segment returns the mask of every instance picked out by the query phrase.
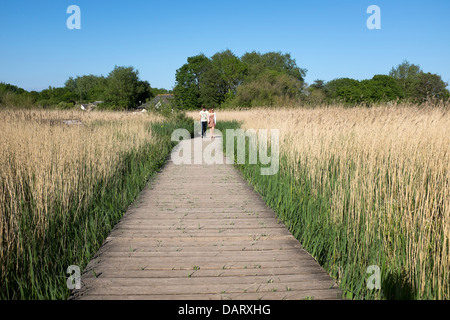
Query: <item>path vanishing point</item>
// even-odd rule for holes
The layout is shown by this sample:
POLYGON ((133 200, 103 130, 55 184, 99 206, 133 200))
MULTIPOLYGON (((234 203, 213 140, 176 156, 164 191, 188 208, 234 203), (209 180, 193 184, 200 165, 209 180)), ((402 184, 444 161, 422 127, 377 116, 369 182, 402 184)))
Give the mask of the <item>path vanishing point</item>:
MULTIPOLYGON (((83 272, 81 279, 81 289, 74 291, 69 299, 164 300, 204 300, 237 299, 241 300, 324 299, 341 299, 342 295, 335 282, 290 233, 272 210, 268 208, 263 200, 243 178, 234 166, 225 164, 176 165, 170 159, 129 209, 107 238, 102 246, 83 272)), ((193 143, 200 136, 188 141, 182 141, 178 147, 183 143, 193 143)), ((203 148, 212 140, 208 138, 203 140, 203 148)))

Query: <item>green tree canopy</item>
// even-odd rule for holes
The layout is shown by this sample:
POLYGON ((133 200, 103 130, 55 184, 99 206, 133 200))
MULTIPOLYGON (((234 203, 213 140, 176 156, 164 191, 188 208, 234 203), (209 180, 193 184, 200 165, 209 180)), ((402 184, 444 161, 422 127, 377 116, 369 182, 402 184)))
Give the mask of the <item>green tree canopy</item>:
POLYGON ((449 91, 446 88, 449 84, 444 82, 440 76, 436 74, 420 72, 416 80, 413 85, 413 98, 420 102, 426 101, 430 99, 445 99, 443 100, 449 99, 450 95, 449 91))
POLYGON ((257 77, 262 72, 266 69, 288 74, 290 76, 302 82, 303 84, 306 74, 307 70, 299 67, 294 59, 292 59, 290 53, 283 54, 280 52, 268 52, 264 54, 254 51, 249 53, 244 54, 241 59, 243 63, 247 65, 248 71, 248 76, 250 80, 257 77))
POLYGON ((399 86, 401 87, 402 93, 402 97, 405 98, 412 96, 413 94, 414 87, 419 75, 422 71, 420 66, 412 64, 405 60, 397 66, 392 68, 389 75, 398 81, 399 86))
POLYGON ((217 107, 223 105, 253 105, 261 103, 270 105, 280 100, 298 96, 303 85, 306 70, 298 67, 294 59, 288 54, 283 54, 279 52, 270 52, 263 54, 255 52, 246 53, 240 58, 228 49, 215 53, 210 59, 203 54, 188 58, 186 64, 176 71, 176 84, 174 92, 178 105, 184 109, 195 109, 202 105, 217 107))
POLYGON ((75 94, 77 100, 81 100, 85 102, 90 102, 102 100, 105 100, 105 91, 107 84, 107 80, 104 76, 87 75, 79 76, 75 78, 71 77, 65 82, 65 88, 75 94))
POLYGON ((141 81, 139 78, 139 72, 132 67, 123 67, 115 66, 114 70, 110 72, 106 80, 105 97, 106 102, 110 105, 112 105, 118 109, 130 109, 139 105, 139 101, 145 101, 151 98, 152 94, 150 84, 146 81, 141 81))
POLYGON ((351 103, 358 103, 362 101, 363 93, 359 81, 354 79, 348 78, 339 78, 328 82, 325 86, 324 89, 326 93, 328 98, 332 100, 338 100, 351 103))
POLYGON ((324 89, 325 85, 325 81, 324 80, 316 79, 312 85, 310 85, 310 88, 315 89, 324 89))
POLYGON ((217 107, 226 101, 229 101, 233 99, 236 93, 237 88, 243 81, 247 68, 245 64, 235 55, 230 50, 226 50, 212 55, 210 68, 205 73, 203 79, 203 85, 201 89, 202 103, 209 106, 217 107))
POLYGON ((203 76, 211 67, 211 60, 203 54, 199 54, 199 55, 187 58, 187 63, 176 71, 176 84, 174 88, 174 92, 177 103, 182 109, 193 109, 197 108, 202 104, 201 93, 201 88, 203 85, 207 85, 204 81, 203 76))
POLYGON ((281 103, 291 99, 297 98, 300 92, 301 86, 301 82, 297 79, 285 73, 279 72, 272 70, 266 70, 255 78, 257 79, 245 83, 238 88, 236 97, 234 103, 235 105, 243 107, 262 106, 269 106, 281 103))
POLYGON ((393 77, 385 75, 375 75, 372 79, 368 80, 364 80, 360 82, 360 86, 362 93, 361 101, 370 102, 391 101, 401 97, 402 95, 402 89, 398 83, 393 77))
POLYGON ((0 84, 0 92, 3 93, 12 93, 21 94, 27 92, 22 88, 20 88, 17 86, 2 82, 0 84))

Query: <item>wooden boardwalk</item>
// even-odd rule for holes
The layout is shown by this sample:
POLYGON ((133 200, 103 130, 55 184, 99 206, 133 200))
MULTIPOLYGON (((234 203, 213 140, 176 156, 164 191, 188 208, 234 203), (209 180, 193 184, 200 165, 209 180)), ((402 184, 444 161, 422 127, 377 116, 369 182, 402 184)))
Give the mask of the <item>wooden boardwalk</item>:
MULTIPOLYGON (((268 299, 274 300, 289 299, 340 299, 342 295, 336 284, 290 233, 282 223, 278 222, 275 213, 267 207, 262 199, 247 183, 232 165, 176 165, 170 160, 158 175, 141 194, 140 198, 129 209, 123 218, 115 227, 95 257, 88 265, 82 276, 82 288, 72 294, 71 299, 117 299, 180 300, 237 299, 241 300, 268 299)), ((211 139, 204 139, 203 148, 211 139)))

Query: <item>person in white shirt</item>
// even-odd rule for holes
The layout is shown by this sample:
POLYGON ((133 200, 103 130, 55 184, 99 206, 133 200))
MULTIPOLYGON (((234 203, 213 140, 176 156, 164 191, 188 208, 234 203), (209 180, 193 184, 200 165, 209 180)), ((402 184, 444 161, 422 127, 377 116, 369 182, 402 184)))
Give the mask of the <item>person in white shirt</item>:
POLYGON ((206 107, 204 106, 202 106, 202 111, 200 111, 200 120, 202 128, 202 132, 201 133, 203 139, 205 135, 206 137, 207 124, 208 126, 209 113, 206 111, 206 107))

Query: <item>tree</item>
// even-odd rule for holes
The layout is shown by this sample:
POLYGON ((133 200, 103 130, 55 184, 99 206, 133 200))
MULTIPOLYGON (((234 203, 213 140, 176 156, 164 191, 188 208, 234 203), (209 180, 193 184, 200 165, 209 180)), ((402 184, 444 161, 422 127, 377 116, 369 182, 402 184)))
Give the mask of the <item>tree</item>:
POLYGON ((170 90, 163 88, 152 88, 151 91, 152 91, 152 95, 155 96, 162 94, 170 94, 174 93, 170 90))
POLYGON ((253 51, 254 52, 246 53, 241 57, 241 61, 246 65, 247 70, 246 75, 246 79, 245 79, 247 82, 255 79, 257 75, 261 74, 264 71, 265 67, 263 62, 261 53, 253 51))
POLYGON ((309 85, 306 89, 304 98, 306 102, 308 102, 312 104, 319 104, 323 103, 326 99, 325 90, 325 84, 326 84, 324 80, 316 79, 313 84, 309 85))
POLYGON ((250 81, 260 74, 265 70, 270 70, 288 74, 290 76, 295 78, 303 83, 306 75, 307 70, 301 68, 297 66, 295 59, 292 59, 289 53, 283 54, 280 52, 269 52, 264 54, 258 53, 253 51, 253 52, 244 54, 241 59, 248 67, 248 77, 250 81))
POLYGON ((17 86, 2 82, 0 84, 0 93, 11 93, 22 94, 26 92, 23 88, 20 88, 17 86))
POLYGON ((298 80, 303 83, 306 75, 307 70, 301 68, 297 66, 295 59, 292 59, 289 53, 283 54, 280 52, 268 52, 262 56, 263 63, 266 68, 280 72, 285 73, 290 76, 298 80))
POLYGON ((413 96, 414 87, 419 75, 422 71, 420 66, 412 64, 405 60, 395 68, 393 67, 388 75, 397 80, 398 83, 401 88, 402 92, 402 97, 407 98, 413 96))
POLYGON ((364 80, 360 82, 361 92, 362 90, 362 101, 367 102, 393 101, 402 96, 402 89, 398 83, 393 77, 385 75, 375 75, 372 79, 368 80, 364 80))
POLYGON ((37 104, 46 107, 51 106, 55 106, 62 102, 67 103, 71 103, 73 104, 76 98, 76 94, 75 94, 68 89, 64 87, 59 88, 50 86, 49 88, 41 91, 37 99, 37 104))
POLYGON ((313 84, 309 86, 313 89, 323 89, 325 86, 325 82, 326 81, 322 80, 316 79, 318 80, 315 80, 313 84))
POLYGON ((109 74, 106 80, 105 94, 106 102, 118 109, 130 109, 137 106, 140 101, 144 101, 152 97, 152 94, 150 84, 146 81, 141 81, 139 78, 139 71, 134 69, 133 67, 121 67, 115 66, 114 70, 109 74))
POLYGON ((231 101, 235 96, 237 88, 243 81, 246 71, 246 65, 236 56, 230 51, 230 50, 226 50, 212 55, 210 68, 203 74, 201 90, 200 91, 201 100, 202 104, 208 105, 216 108, 226 101, 231 101))
POLYGON ((362 101, 363 93, 359 81, 354 79, 348 78, 339 78, 328 82, 325 86, 324 89, 328 99, 333 100, 340 100, 344 102, 353 103, 358 103, 362 101))
POLYGON ((86 75, 84 76, 79 76, 75 78, 71 77, 65 82, 65 88, 66 88, 75 94, 77 100, 85 101, 86 102, 91 101, 89 102, 97 101, 105 99, 105 92, 107 84, 107 81, 104 76, 86 75))
POLYGON ((264 106, 269 106, 283 103, 289 100, 297 98, 300 92, 301 84, 297 79, 284 73, 271 70, 267 70, 261 74, 253 81, 247 82, 238 87, 236 98, 233 103, 237 106, 243 107, 264 106))
POLYGON ((189 57, 184 65, 176 71, 176 84, 174 88, 175 99, 180 107, 184 109, 195 109, 201 106, 202 102, 200 93, 202 85, 206 85, 203 81, 203 77, 204 73, 211 68, 211 60, 203 54, 196 55, 198 56, 189 57))
POLYGON ((449 91, 445 88, 449 85, 442 80, 441 76, 434 74, 421 72, 418 76, 416 80, 413 85, 413 97, 417 100, 421 102, 431 99, 448 99, 450 96, 449 91))
POLYGON ((298 67, 295 60, 291 58, 290 54, 283 54, 280 52, 270 52, 263 54, 256 52, 245 53, 240 59, 246 66, 246 75, 240 87, 238 88, 236 98, 233 104, 242 106, 271 105, 285 102, 290 99, 296 99, 299 95, 304 85, 304 78, 306 74, 306 70, 298 67))
POLYGON ((227 92, 225 80, 221 76, 219 72, 216 68, 211 67, 203 74, 201 80, 201 84, 199 94, 199 100, 200 104, 208 107, 212 107, 217 108, 225 101, 225 97, 227 92))
POLYGON ((35 106, 35 102, 39 95, 35 92, 29 92, 17 86, 11 84, 0 82, 0 107, 10 107, 27 108, 31 108, 35 106))
POLYGON ((348 103, 368 103, 386 101, 391 101, 401 97, 402 95, 401 88, 397 82, 393 77, 385 75, 376 75, 371 79, 359 81, 354 79, 346 78, 341 78, 333 80, 327 83, 324 88, 324 92, 326 93, 328 100, 339 100, 348 103))
POLYGON ((136 90, 136 95, 135 104, 139 105, 149 100, 154 97, 154 94, 151 87, 150 82, 146 81, 139 80, 136 90))
POLYGON ((217 53, 212 56, 212 69, 217 72, 219 76, 223 82, 225 86, 224 91, 228 92, 230 91, 235 92, 237 88, 242 82, 244 78, 247 68, 245 64, 236 56, 229 50, 228 50, 217 53))
POLYGON ((176 71, 176 84, 174 92, 177 103, 182 109, 194 109, 202 105, 215 107, 240 104, 254 105, 258 103, 273 104, 280 101, 298 96, 304 84, 304 77, 307 71, 298 67, 294 59, 288 54, 283 54, 279 52, 270 52, 263 54, 255 52, 247 53, 240 58, 228 49, 215 54, 209 59, 203 54, 188 58, 188 62, 176 71), (248 99, 256 99, 250 102, 248 99))

